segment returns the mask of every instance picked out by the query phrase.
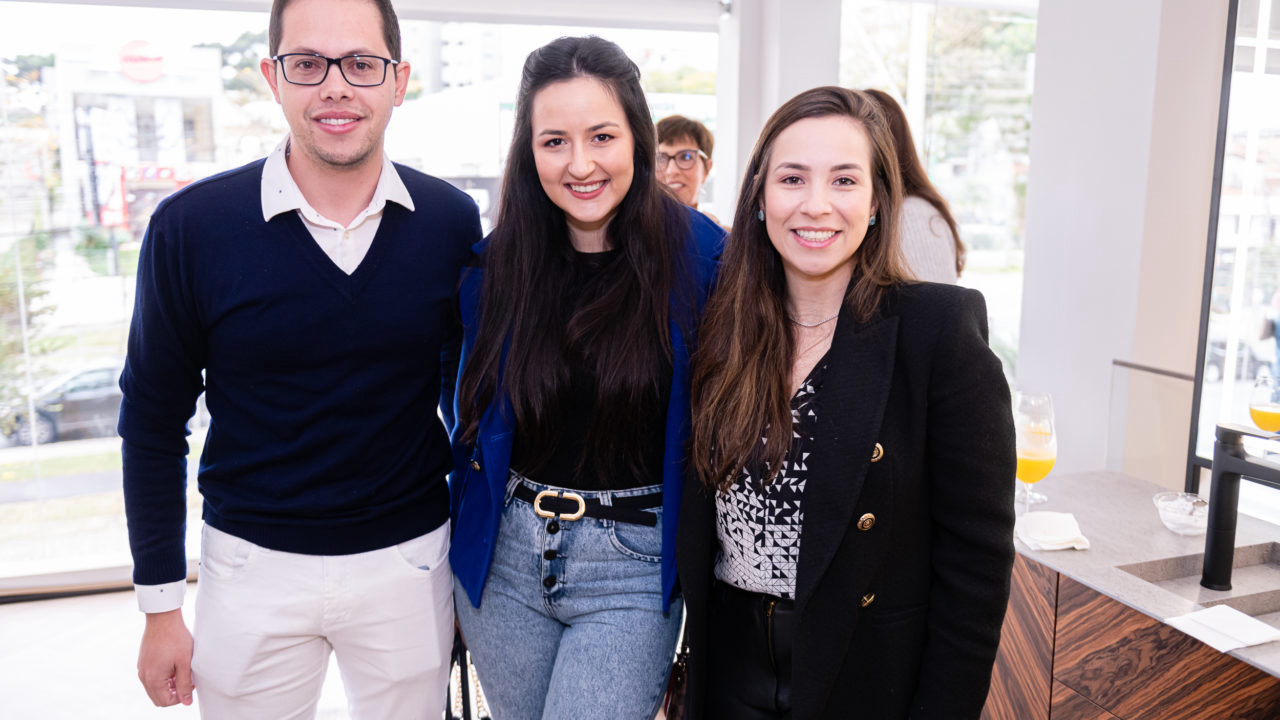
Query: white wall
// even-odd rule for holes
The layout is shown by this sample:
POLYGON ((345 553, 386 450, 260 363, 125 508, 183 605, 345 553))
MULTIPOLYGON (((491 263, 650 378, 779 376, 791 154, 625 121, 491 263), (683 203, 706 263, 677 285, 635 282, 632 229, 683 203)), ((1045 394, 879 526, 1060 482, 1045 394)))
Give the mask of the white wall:
MULTIPOLYGON (((1228 5, 1227 1, 1182 0, 1167 3, 1162 16, 1155 100, 1156 114, 1151 136, 1153 151, 1149 159, 1142 260, 1132 361, 1194 375, 1212 186, 1212 178, 1228 5)), ((1146 378, 1146 386, 1164 388, 1152 401, 1130 396, 1123 471, 1179 490, 1185 478, 1186 439, 1191 425, 1191 383, 1146 378)))
MULTIPOLYGON (((1193 372, 1227 6, 1227 0, 1041 0, 1039 8, 1021 336, 1017 384, 1054 393, 1059 433, 1059 471, 1073 472, 1103 468, 1110 424, 1126 427, 1127 395, 1111 406, 1112 359, 1121 359, 1186 373, 1193 372)), ((1181 484, 1191 397, 1190 384, 1164 383, 1157 393, 1165 418, 1183 413, 1174 434, 1131 428, 1126 442, 1161 462, 1141 474, 1166 485, 1181 484)))

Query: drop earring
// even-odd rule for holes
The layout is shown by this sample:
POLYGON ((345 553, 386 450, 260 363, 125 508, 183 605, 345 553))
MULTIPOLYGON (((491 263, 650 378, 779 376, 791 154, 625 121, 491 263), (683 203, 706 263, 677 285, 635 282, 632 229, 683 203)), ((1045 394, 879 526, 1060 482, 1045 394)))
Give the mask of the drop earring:
POLYGON ((875 215, 871 215, 868 222, 868 226, 871 227, 875 225, 877 221, 877 219, 875 215))
POLYGON ((765 217, 763 209, 759 209, 757 213, 757 217, 759 221, 764 221, 765 217))

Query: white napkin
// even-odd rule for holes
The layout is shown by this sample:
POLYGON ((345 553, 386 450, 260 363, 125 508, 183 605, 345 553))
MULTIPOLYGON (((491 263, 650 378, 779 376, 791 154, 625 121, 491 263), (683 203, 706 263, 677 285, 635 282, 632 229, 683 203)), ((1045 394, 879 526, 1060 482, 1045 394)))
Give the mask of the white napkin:
POLYGON ((1042 511, 1026 513, 1016 519, 1015 536, 1033 550, 1088 549, 1090 545, 1089 540, 1083 535, 1073 514, 1042 511))
POLYGON ((1243 647, 1280 640, 1280 630, 1224 604, 1220 604, 1206 609, 1167 619, 1166 623, 1196 638, 1220 651, 1225 652, 1243 647))

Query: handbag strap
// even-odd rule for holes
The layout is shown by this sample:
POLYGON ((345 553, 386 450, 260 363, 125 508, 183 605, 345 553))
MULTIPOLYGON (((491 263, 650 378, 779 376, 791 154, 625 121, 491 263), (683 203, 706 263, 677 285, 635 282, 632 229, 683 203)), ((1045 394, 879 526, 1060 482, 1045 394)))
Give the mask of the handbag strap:
POLYGON ((458 693, 451 701, 451 712, 456 709, 457 713, 452 716, 457 720, 472 720, 472 706, 470 692, 469 664, 466 647, 459 630, 455 629, 451 664, 458 670, 458 679, 456 687, 452 682, 452 668, 450 675, 451 684, 450 691, 458 693))

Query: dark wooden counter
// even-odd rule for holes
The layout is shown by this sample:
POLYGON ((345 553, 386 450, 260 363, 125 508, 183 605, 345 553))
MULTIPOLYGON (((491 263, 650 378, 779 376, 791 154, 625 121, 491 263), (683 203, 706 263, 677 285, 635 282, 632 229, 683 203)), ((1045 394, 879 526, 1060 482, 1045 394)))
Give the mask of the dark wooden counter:
POLYGON ((1280 716, 1280 678, 1214 649, 1156 619, 1021 554, 1015 560, 1011 597, 984 718, 995 720, 1277 720, 1280 716))

